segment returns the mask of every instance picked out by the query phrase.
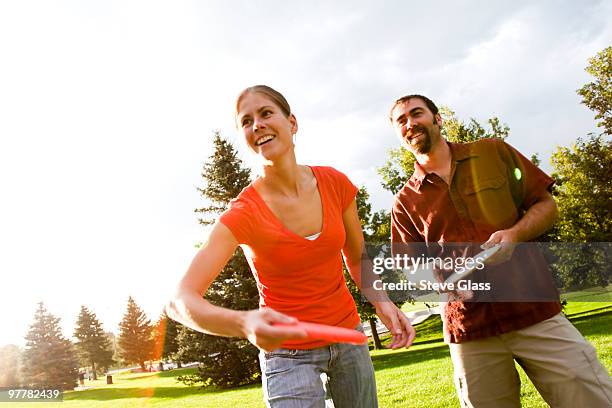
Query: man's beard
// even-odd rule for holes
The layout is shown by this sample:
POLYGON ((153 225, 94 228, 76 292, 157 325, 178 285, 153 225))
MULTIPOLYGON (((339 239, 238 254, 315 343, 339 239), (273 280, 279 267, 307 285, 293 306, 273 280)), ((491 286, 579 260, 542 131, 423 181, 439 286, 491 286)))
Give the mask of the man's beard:
POLYGON ((411 146, 415 153, 420 154, 427 154, 431 149, 432 145, 432 141, 431 136, 428 129, 424 127, 416 125, 412 130, 412 134, 416 134, 421 133, 422 135, 420 139, 414 145, 409 138, 408 143, 411 146))

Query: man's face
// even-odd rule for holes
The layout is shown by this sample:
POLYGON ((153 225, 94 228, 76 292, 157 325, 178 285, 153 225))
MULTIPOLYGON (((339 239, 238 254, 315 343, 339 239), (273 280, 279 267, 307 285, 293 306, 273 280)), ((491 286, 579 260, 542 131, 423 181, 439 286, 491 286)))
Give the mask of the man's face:
POLYGON ((440 131, 441 119, 440 115, 434 115, 420 98, 413 98, 399 104, 393 109, 391 117, 393 127, 396 132, 404 142, 409 151, 415 154, 428 154, 433 146, 441 139, 440 131))

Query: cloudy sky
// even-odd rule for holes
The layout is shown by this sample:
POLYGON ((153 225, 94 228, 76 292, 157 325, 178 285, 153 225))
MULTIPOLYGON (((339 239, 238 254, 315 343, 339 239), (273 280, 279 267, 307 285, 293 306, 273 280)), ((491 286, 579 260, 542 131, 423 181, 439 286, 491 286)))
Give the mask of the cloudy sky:
POLYGON ((43 1, 12 0, 0 2, 0 188, 0 266, 2 285, 0 300, 0 344, 12 343, 21 345, 38 301, 44 301, 50 312, 61 317, 66 335, 70 335, 81 303, 95 311, 107 330, 116 331, 129 295, 153 318, 157 317, 165 300, 194 255, 194 244, 206 237, 192 210, 202 204, 197 192, 202 164, 210 154, 212 131, 218 129, 237 145, 248 165, 257 166, 233 126, 233 99, 246 86, 264 82, 285 93, 298 119, 297 152, 300 162, 335 166, 348 174, 355 183, 369 187, 376 209, 390 207, 392 197, 381 189, 376 170, 384 161, 386 151, 398 143, 385 118, 391 101, 406 93, 423 93, 454 110, 461 119, 499 117, 512 128, 509 142, 528 155, 537 152, 546 163, 552 150, 596 130, 592 113, 581 104, 575 90, 590 80, 584 70, 588 58, 612 43, 611 2, 594 0, 486 2, 330 1, 43 1))

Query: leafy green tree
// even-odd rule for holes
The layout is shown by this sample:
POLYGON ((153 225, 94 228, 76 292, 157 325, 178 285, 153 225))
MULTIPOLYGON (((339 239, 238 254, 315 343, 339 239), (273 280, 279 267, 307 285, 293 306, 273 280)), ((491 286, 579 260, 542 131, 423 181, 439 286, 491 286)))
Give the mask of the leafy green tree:
POLYGON ((551 158, 556 185, 554 191, 559 206, 560 216, 556 229, 557 239, 564 242, 612 242, 612 181, 610 177, 612 166, 612 141, 607 141, 601 136, 591 135, 587 140, 580 138, 570 147, 557 147, 551 158))
POLYGON ((21 381, 19 373, 19 368, 21 351, 18 346, 11 344, 0 347, 0 387, 11 387, 15 388, 21 386, 21 381))
MULTIPOLYGON (((257 356, 258 352, 257 348, 244 339, 213 336, 197 332, 185 327, 179 329, 177 357, 181 362, 194 361, 200 362, 198 373, 178 378, 187 384, 215 385, 221 387, 232 387, 253 382, 259 378, 260 372, 257 356)), ((203 167, 202 175, 205 185, 198 189, 208 206, 195 210, 203 216, 199 222, 204 225, 212 224, 223 210, 227 208, 230 200, 237 196, 250 182, 250 171, 244 167, 232 144, 222 138, 219 132, 215 132, 213 139, 214 151, 203 167)), ((236 310, 249 310, 257 308, 259 296, 256 283, 240 247, 234 254, 205 294, 205 298, 213 304, 236 310)))
POLYGON ((105 372, 113 363, 113 352, 110 340, 103 330, 102 326, 95 314, 83 305, 78 316, 73 336, 77 339, 75 346, 81 360, 90 365, 94 380, 97 380, 97 372, 101 367, 105 372))
POLYGON ((26 346, 22 354, 22 373, 23 385, 38 388, 56 388, 66 390, 74 389, 77 384, 78 362, 72 343, 63 336, 59 323, 60 319, 54 316, 47 311, 42 302, 40 302, 34 316, 34 320, 25 337, 26 341, 26 346))
POLYGON ((551 159, 554 171, 553 176, 556 180, 554 192, 559 208, 559 219, 550 235, 554 241, 574 244, 551 244, 553 252, 557 258, 552 266, 565 289, 573 289, 596 285, 606 286, 612 279, 612 271, 610 259, 612 235, 612 182, 610 176, 612 165, 612 142, 604 137, 612 134, 612 47, 607 47, 590 60, 586 71, 596 79, 576 91, 583 98, 582 102, 596 113, 595 118, 601 121, 597 124, 604 128, 603 135, 597 136, 591 134, 585 139, 580 138, 570 147, 558 147, 551 159))
POLYGON ((601 120, 596 124, 603 128, 605 134, 612 135, 612 46, 609 46, 587 61, 589 64, 585 70, 594 77, 594 81, 586 84, 576 92, 583 97, 582 103, 595 112, 595 119, 601 120))
MULTIPOLYGON (((472 118, 467 124, 457 118, 455 112, 447 107, 441 107, 440 111, 443 121, 443 125, 441 131, 442 136, 447 140, 451 142, 470 142, 486 138, 495 138, 506 139, 509 134, 509 128, 506 124, 501 124, 499 119, 495 117, 488 119, 489 130, 472 118)), ((414 170, 414 165, 415 157, 404 146, 389 150, 387 159, 384 165, 378 169, 378 173, 382 178, 382 187, 395 194, 400 190, 412 174, 414 170)))
POLYGON ((610 169, 612 169, 612 141, 607 141, 601 136, 590 135, 586 140, 580 138, 570 147, 558 147, 551 157, 553 169, 553 177, 556 181, 554 192, 559 209, 559 218, 551 235, 555 241, 576 243, 573 247, 558 245, 560 250, 555 251, 560 258, 554 264, 561 277, 566 288, 577 288, 592 285, 607 285, 611 280, 609 252, 605 246, 585 243, 608 243, 612 241, 612 181, 610 177, 610 169))
POLYGON ((405 147, 401 146, 398 148, 389 149, 386 161, 384 165, 377 169, 378 174, 383 178, 381 183, 384 188, 394 194, 396 194, 403 186, 412 174, 414 170, 415 157, 405 147))
POLYGON ((117 341, 118 348, 120 358, 127 364, 138 363, 142 371, 146 371, 145 361, 150 360, 153 356, 154 347, 153 328, 150 320, 130 296, 128 299, 127 309, 119 326, 120 332, 117 341))
POLYGON ((486 138, 498 138, 503 140, 507 138, 509 134, 509 127, 505 124, 501 124, 499 118, 493 117, 487 120, 490 130, 484 127, 473 118, 466 124, 458 119, 454 111, 447 107, 440 107, 440 113, 443 119, 443 126, 441 132, 442 136, 450 142, 459 143, 464 143, 471 142, 486 138))

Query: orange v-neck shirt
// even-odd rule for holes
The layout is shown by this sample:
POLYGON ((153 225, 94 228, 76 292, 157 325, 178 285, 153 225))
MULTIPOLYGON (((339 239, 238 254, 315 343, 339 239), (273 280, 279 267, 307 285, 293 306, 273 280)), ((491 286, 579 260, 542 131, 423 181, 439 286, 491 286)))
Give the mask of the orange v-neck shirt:
MULTIPOLYGON (((269 307, 303 321, 353 328, 359 323, 359 317, 352 297, 346 285, 342 271, 342 251, 346 238, 342 214, 355 198, 357 189, 344 174, 330 167, 312 166, 312 170, 316 178, 323 209, 323 224, 320 236, 314 240, 309 240, 287 229, 273 213, 252 185, 247 186, 230 204, 229 208, 220 216, 220 221, 229 228, 242 247, 258 286, 261 307, 269 307)), ((305 349, 320 347, 330 343, 322 341, 287 341, 281 345, 286 348, 305 349)))

